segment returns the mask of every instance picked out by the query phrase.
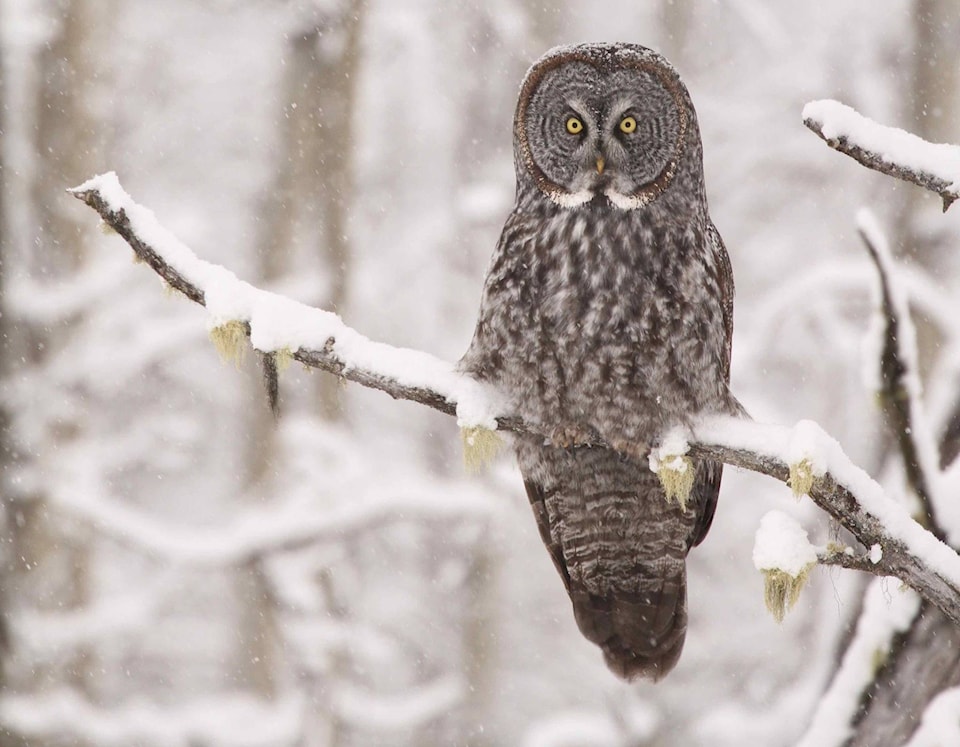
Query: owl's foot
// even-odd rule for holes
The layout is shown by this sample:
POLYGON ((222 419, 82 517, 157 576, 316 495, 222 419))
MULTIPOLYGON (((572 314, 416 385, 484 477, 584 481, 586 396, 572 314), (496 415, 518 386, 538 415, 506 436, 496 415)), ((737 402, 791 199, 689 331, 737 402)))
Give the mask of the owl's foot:
POLYGON ((553 429, 550 436, 550 441, 551 445, 561 448, 568 449, 579 447, 592 445, 595 441, 595 436, 586 428, 574 425, 563 425, 553 429))
POLYGON ((610 447, 617 452, 636 461, 644 463, 648 460, 650 449, 650 445, 647 443, 622 439, 615 439, 610 442, 610 447))

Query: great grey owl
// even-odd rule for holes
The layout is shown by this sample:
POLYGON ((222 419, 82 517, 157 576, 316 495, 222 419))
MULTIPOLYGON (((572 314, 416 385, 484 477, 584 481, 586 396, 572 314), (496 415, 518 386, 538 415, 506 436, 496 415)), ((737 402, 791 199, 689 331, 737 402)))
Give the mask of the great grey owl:
POLYGON ((706 536, 715 512, 722 466, 707 461, 696 464, 693 490, 685 509, 667 500, 659 480, 642 457, 668 426, 690 423, 700 413, 740 411, 728 388, 734 288, 729 258, 707 211, 700 134, 690 95, 673 67, 660 54, 633 44, 586 44, 552 50, 534 64, 523 81, 514 121, 516 204, 507 220, 486 277, 478 323, 459 369, 500 388, 518 415, 552 438, 521 436, 514 441, 517 458, 540 533, 568 591, 580 631, 601 648, 608 666, 621 677, 658 679, 671 670, 679 658, 687 629, 685 555, 706 536), (629 452, 634 459, 589 444, 588 433, 629 452))

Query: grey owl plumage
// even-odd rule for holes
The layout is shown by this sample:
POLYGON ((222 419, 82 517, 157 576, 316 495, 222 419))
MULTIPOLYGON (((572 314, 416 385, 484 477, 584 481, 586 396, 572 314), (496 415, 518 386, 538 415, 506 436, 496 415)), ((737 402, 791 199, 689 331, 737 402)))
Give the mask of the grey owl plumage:
POLYGON ((489 267, 474 337, 459 368, 500 388, 520 416, 555 438, 516 437, 515 451, 540 533, 568 591, 580 631, 601 648, 608 666, 623 678, 661 678, 677 663, 687 629, 685 556, 707 533, 715 511, 722 466, 711 462, 697 463, 693 492, 686 509, 667 500, 658 478, 643 461, 584 444, 578 436, 593 431, 607 442, 649 448, 666 428, 709 412, 737 412, 739 407, 728 390, 734 285, 728 255, 707 213, 700 135, 691 98, 675 70, 661 55, 635 44, 588 44, 551 50, 531 67, 522 85, 513 126, 517 197, 489 267))

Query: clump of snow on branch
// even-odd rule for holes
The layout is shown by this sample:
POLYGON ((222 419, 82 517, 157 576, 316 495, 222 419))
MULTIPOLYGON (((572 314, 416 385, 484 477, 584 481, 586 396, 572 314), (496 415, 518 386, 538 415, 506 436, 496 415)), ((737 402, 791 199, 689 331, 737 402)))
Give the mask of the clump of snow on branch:
POLYGON ((862 115, 852 108, 834 100, 820 100, 807 103, 802 112, 803 119, 819 124, 824 139, 831 143, 844 140, 864 150, 876 154, 887 163, 916 172, 924 172, 940 179, 950 185, 949 190, 955 193, 960 191, 960 147, 955 145, 930 143, 915 135, 898 128, 881 125, 862 115))
POLYGON ((657 474, 663 487, 668 501, 677 501, 682 510, 686 510, 687 503, 693 486, 696 472, 691 459, 686 455, 689 450, 686 431, 679 429, 673 429, 666 433, 660 445, 651 450, 648 458, 650 470, 657 474))
POLYGON ((864 602, 864 609, 859 619, 854 637, 845 652, 839 669, 819 704, 810 727, 796 747, 840 747, 853 733, 853 724, 865 689, 872 684, 880 667, 885 663, 896 635, 905 632, 911 625, 919 609, 920 597, 910 589, 901 586, 897 579, 877 578, 870 584, 864 602))
POLYGON ((764 575, 764 597, 767 608, 778 622, 782 622, 786 612, 794 606, 807 579, 810 571, 817 563, 817 550, 809 541, 807 533, 793 518, 782 512, 774 510, 769 512, 762 518, 756 534, 753 555, 754 566, 764 575))
POLYGON ((498 455, 503 445, 503 440, 497 432, 497 416, 504 411, 503 399, 492 386, 464 377, 457 400, 456 412, 458 425, 460 429, 465 466, 469 472, 478 472, 498 455))

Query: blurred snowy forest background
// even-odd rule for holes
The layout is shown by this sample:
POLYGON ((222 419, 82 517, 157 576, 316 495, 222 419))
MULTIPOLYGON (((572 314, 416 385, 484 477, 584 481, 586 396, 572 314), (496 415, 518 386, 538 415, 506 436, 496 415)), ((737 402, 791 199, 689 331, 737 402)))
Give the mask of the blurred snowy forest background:
POLYGON ((953 0, 845 0, 838 2, 663 0, 586 3, 549 0, 0 0, 0 217, 3 519, 2 612, 6 624, 0 745, 230 746, 509 745, 539 747, 791 744, 803 733, 856 618, 865 581, 852 572, 820 570, 782 627, 766 613, 750 550, 760 516, 774 506, 793 513, 820 544, 832 538, 825 516, 774 481, 728 469, 714 528, 690 559, 690 625, 685 653, 675 672, 659 685, 618 683, 576 628, 566 596, 539 538, 514 465, 505 457, 481 477, 464 474, 453 420, 316 373, 286 372, 282 382, 284 417, 274 424, 252 359, 238 372, 218 361, 201 308, 167 296, 118 239, 98 232, 96 216, 63 192, 97 173, 116 169, 130 193, 199 254, 258 284, 340 313, 348 324, 377 339, 457 359, 470 340, 484 269, 514 197, 510 118, 525 67, 554 44, 597 39, 637 42, 660 50, 679 67, 699 112, 711 213, 732 255, 738 288, 732 386, 755 418, 778 423, 814 418, 893 492, 903 491, 888 436, 863 375, 873 273, 853 225, 857 208, 872 206, 893 241, 917 315, 929 415, 944 425, 958 391, 957 360, 941 354, 945 299, 957 285, 960 210, 942 217, 940 199, 835 155, 800 124, 805 101, 830 97, 936 142, 960 142, 960 10, 953 0))

